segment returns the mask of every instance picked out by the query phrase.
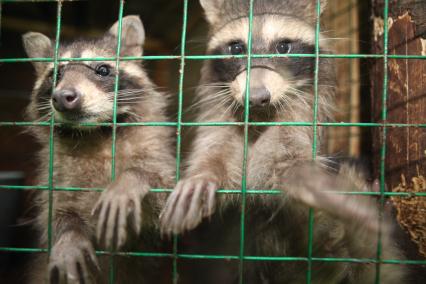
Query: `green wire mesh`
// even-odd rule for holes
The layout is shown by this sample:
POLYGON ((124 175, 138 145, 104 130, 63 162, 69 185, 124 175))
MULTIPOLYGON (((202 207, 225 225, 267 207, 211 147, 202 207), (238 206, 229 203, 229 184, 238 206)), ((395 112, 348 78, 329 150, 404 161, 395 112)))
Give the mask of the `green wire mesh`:
MULTIPOLYGON (((376 263, 376 278, 375 283, 380 283, 380 264, 426 264, 426 260, 414 260, 382 259, 381 255, 382 251, 380 236, 377 246, 377 257, 372 259, 346 258, 320 258, 312 256, 314 219, 313 210, 309 209, 309 218, 308 255, 304 257, 285 257, 251 256, 245 255, 244 249, 245 233, 246 194, 283 194, 278 190, 251 190, 246 187, 246 170, 248 150, 248 132, 250 126, 286 126, 313 127, 313 137, 312 158, 316 160, 317 152, 317 138, 318 127, 379 127, 382 131, 382 142, 380 154, 380 192, 341 192, 337 194, 378 196, 380 200, 381 213, 378 221, 381 222, 385 198, 391 196, 409 197, 414 196, 426 196, 426 193, 385 192, 385 164, 387 129, 391 127, 401 127, 424 128, 426 124, 387 123, 388 59, 426 59, 424 55, 400 55, 388 54, 388 21, 384 20, 383 54, 320 54, 319 43, 320 25, 319 18, 321 12, 320 1, 317 0, 316 11, 318 19, 315 28, 316 34, 314 54, 252 54, 253 4, 255 0, 250 0, 248 46, 247 55, 232 56, 228 55, 186 55, 186 40, 188 16, 188 0, 183 0, 183 16, 180 55, 132 56, 120 57, 122 20, 125 1, 119 0, 117 49, 115 57, 81 58, 59 58, 58 54, 60 42, 62 4, 67 0, 44 0, 40 1, 18 0, 0 0, 0 4, 7 2, 57 2, 55 47, 54 58, 0 58, 0 63, 39 62, 52 62, 54 66, 54 72, 53 87, 56 83, 58 64, 65 61, 114 61, 118 71, 121 61, 138 60, 175 60, 180 62, 177 116, 177 122, 149 122, 117 123, 117 96, 119 85, 119 72, 115 76, 113 118, 112 123, 81 123, 80 126, 108 126, 112 128, 112 145, 111 149, 112 157, 111 177, 113 181, 116 175, 115 170, 116 135, 117 127, 158 126, 176 127, 177 144, 176 149, 176 181, 180 179, 181 151, 182 140, 181 135, 183 127, 198 126, 244 126, 244 146, 242 183, 241 190, 220 189, 219 194, 242 194, 240 233, 240 247, 238 255, 218 255, 184 254, 179 253, 177 247, 177 236, 173 240, 173 250, 169 253, 133 252, 111 251, 96 251, 97 255, 110 255, 109 283, 114 283, 114 256, 157 257, 171 258, 173 262, 172 280, 174 284, 178 282, 178 259, 208 259, 239 260, 239 283, 243 283, 244 261, 295 261, 307 263, 306 283, 312 283, 312 262, 333 262, 376 263), (255 58, 273 58, 275 57, 310 57, 315 59, 314 88, 314 114, 311 121, 289 122, 249 122, 249 95, 251 60, 255 58), (319 63, 321 58, 372 59, 382 59, 384 71, 381 123, 325 122, 319 122, 317 117, 318 107, 318 81, 319 63), (187 122, 182 120, 184 91, 185 63, 190 60, 222 59, 225 58, 247 58, 247 72, 244 122, 187 122)), ((50 253, 52 245, 52 196, 54 191, 102 191, 102 188, 56 187, 53 183, 53 152, 54 142, 53 129, 61 124, 55 122, 53 117, 47 122, 0 121, 0 127, 31 126, 50 127, 49 150, 49 182, 47 186, 22 186, 0 185, 0 189, 25 190, 49 190, 49 208, 48 245, 47 249, 33 248, 0 247, 0 252, 50 253)), ((389 12, 389 0, 384 0, 383 18, 387 20, 389 12)), ((172 191, 172 189, 159 188, 150 190, 155 193, 172 191)))

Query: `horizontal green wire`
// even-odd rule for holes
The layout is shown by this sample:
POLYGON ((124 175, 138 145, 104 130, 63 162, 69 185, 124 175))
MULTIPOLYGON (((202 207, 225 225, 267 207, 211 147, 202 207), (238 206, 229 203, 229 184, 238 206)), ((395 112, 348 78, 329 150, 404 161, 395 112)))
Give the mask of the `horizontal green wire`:
MULTIPOLYGON (((177 254, 177 257, 184 259, 197 259, 220 260, 239 260, 241 256, 233 255, 218 255, 196 254, 177 254)), ((280 256, 273 257, 271 256, 243 256, 244 260, 251 261, 293 261, 307 262, 309 259, 302 257, 280 256)), ((377 259, 361 258, 330 258, 312 257, 310 261, 321 262, 340 262, 363 263, 377 263, 377 259)), ((172 258, 174 255, 170 253, 146 252, 122 252, 114 252, 114 255, 124 256, 147 257, 163 257, 172 258)), ((4 247, 0 247, 0 252, 34 253, 42 253, 47 252, 47 249, 39 248, 24 248, 4 247)), ((426 265, 426 260, 407 260, 383 259, 379 263, 386 264, 422 265, 426 265)), ((108 251, 96 251, 96 255, 109 255, 112 253, 108 251)))
MULTIPOLYGON (((370 192, 348 191, 324 191, 324 193, 330 193, 340 195, 349 195, 372 196, 381 196, 381 192, 370 192)), ((7 185, 0 185, 0 189, 23 190, 49 190, 49 186, 29 186, 7 185)), ((426 192, 385 192, 384 195, 387 196, 414 197, 426 197, 426 192)), ((103 188, 91 188, 69 187, 53 187, 53 191, 91 191, 100 192, 104 190, 103 188)), ((267 189, 269 190, 255 189, 247 189, 247 194, 254 194, 258 195, 262 194, 266 195, 277 194, 284 194, 281 190, 267 189)), ((239 190, 221 189, 216 192, 223 194, 241 194, 243 191, 239 190)), ((169 193, 173 191, 173 189, 155 188, 157 189, 151 189, 150 192, 157 193, 169 193)))
MULTIPOLYGON (((183 56, 177 55, 156 55, 152 56, 133 56, 119 57, 121 61, 146 60, 179 60, 183 58, 186 60, 197 60, 220 59, 236 59, 247 58, 247 55, 187 55, 183 56)), ((319 58, 347 58, 351 59, 364 58, 383 58, 383 54, 319 54, 319 58)), ((316 54, 253 54, 251 58, 279 58, 308 57, 315 58, 316 54)), ((0 63, 29 62, 53 62, 53 58, 0 58, 0 63)), ((113 57, 98 57, 94 58, 61 58, 57 60, 61 62, 78 61, 114 61, 117 59, 113 57)), ((419 59, 423 60, 426 59, 426 55, 388 55, 388 58, 395 59, 419 59)))
MULTIPOLYGON (((319 122, 315 125, 326 127, 352 127, 356 126, 361 127, 386 127, 391 128, 412 127, 425 128, 426 124, 402 123, 370 123, 334 122, 319 122)), ((248 126, 299 126, 310 127, 314 125, 312 122, 248 122, 248 126)), ((178 123, 176 122, 134 122, 130 123, 116 123, 116 125, 121 127, 148 126, 176 127, 178 123)), ((196 126, 244 126, 245 122, 182 122, 181 125, 189 127, 196 126)), ((4 121, 0 122, 0 126, 8 127, 13 126, 41 126, 45 127, 50 126, 50 122, 23 122, 21 121, 11 122, 4 121)), ((86 127, 101 126, 112 127, 114 123, 109 123, 76 123, 75 126, 86 127)), ((55 123, 55 126, 63 126, 63 123, 55 123)))
MULTIPOLYGON (((0 3, 15 3, 32 2, 59 2, 59 0, 0 0, 0 3)), ((60 2, 70 2, 85 1, 89 1, 87 0, 63 0, 60 2)))

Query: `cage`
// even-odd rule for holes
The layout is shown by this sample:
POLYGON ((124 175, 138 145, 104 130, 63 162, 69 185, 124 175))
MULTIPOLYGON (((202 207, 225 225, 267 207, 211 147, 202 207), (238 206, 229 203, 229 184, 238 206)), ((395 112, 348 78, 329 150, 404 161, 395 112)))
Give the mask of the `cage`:
MULTIPOLYGON (((314 130, 325 128, 327 132, 327 153, 338 153, 358 158, 363 157, 372 168, 372 177, 380 180, 380 191, 370 194, 377 196, 384 210, 390 208, 401 225, 398 240, 406 253, 406 259, 382 259, 380 244, 377 245, 377 259, 326 259, 313 256, 312 251, 299 261, 307 263, 306 284, 312 281, 312 262, 340 261, 376 263, 378 272, 381 265, 397 263, 409 267, 412 274, 411 283, 424 283, 426 270, 425 249, 426 244, 424 163, 426 154, 423 139, 425 100, 423 95, 426 63, 425 19, 426 7, 425 1, 353 0, 330 0, 326 12, 316 24, 316 48, 314 54, 296 54, 292 56, 309 56, 316 59, 316 73, 321 58, 331 58, 337 67, 336 122, 321 122, 315 117, 307 121, 275 123, 281 126, 312 126, 314 130), (319 47, 319 33, 326 33, 334 50, 334 54, 320 54, 319 47)), ((148 34, 144 55, 140 58, 92 58, 87 60, 110 60, 119 64, 121 60, 144 60, 145 67, 156 83, 175 94, 169 111, 174 115, 168 123, 151 123, 152 127, 164 126, 176 128, 176 168, 178 181, 192 135, 191 129, 200 125, 192 121, 193 115, 186 111, 192 104, 194 89, 199 81, 201 62, 212 58, 204 54, 207 27, 198 1, 153 1, 111 0, 107 1, 51 0, 40 1, 12 0, 0 0, 0 156, 0 193, 6 197, 1 200, 1 204, 14 203, 9 213, 12 220, 3 221, 0 228, 8 237, 0 243, 0 259, 3 263, 0 276, 3 283, 21 283, 27 260, 33 254, 50 253, 51 242, 47 248, 38 248, 30 225, 31 213, 31 197, 38 191, 77 190, 83 194, 88 188, 59 188, 51 181, 45 185, 34 184, 37 145, 24 129, 35 126, 53 129, 56 123, 53 119, 41 122, 27 121, 22 113, 28 102, 34 78, 31 66, 21 47, 21 34, 31 30, 42 32, 56 39, 56 51, 63 40, 84 36, 96 36, 102 34, 105 27, 129 14, 140 14, 148 34)), ((179 262, 184 259, 238 261, 241 274, 246 261, 296 261, 290 257, 271 257, 246 255, 244 251, 244 202, 241 212, 241 240, 239 253, 234 255, 206 255, 179 252, 178 237, 174 237, 174 247, 167 253, 137 252, 122 252, 135 257, 162 257, 172 259, 173 270, 165 273, 164 283, 178 283, 179 262)), ((56 53, 55 57, 35 59, 44 62, 53 62, 56 67, 60 62, 76 60, 72 58, 58 58, 56 53)), ((240 193, 245 198, 247 194, 261 194, 245 187, 244 176, 240 193)), ((111 127, 139 127, 141 123, 119 124, 115 118, 111 127)), ((247 112, 240 126, 256 125, 250 121, 247 112)), ((98 251, 97 254, 109 254, 113 260, 115 252, 98 251)), ((211 127, 227 125, 226 121, 211 124, 211 127)), ((152 190, 156 192, 171 192, 170 188, 152 190)), ((314 141, 313 159, 318 150, 314 141)), ((110 283, 114 283, 114 273, 111 273, 110 283)), ((253 55, 249 52, 247 56, 249 63, 253 55)), ((53 146, 53 134, 48 142, 53 146)), ((230 194, 225 189, 218 194, 230 194)), ((309 226, 316 225, 312 217, 309 226)), ((110 272, 115 270, 112 260, 110 272)), ((48 161, 53 165, 51 154, 48 161)), ((381 283, 378 276, 375 283, 381 283)), ((114 158, 114 145, 111 150, 114 158)), ((363 194, 351 192, 347 194, 363 194)))

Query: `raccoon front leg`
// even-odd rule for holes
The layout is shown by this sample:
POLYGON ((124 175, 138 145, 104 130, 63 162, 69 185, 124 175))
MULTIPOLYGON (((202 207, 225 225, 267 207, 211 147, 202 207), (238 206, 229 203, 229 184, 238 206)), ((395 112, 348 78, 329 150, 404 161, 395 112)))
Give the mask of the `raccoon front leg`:
POLYGON ((217 182, 213 179, 206 176, 201 176, 197 177, 193 177, 179 181, 174 190, 168 199, 165 207, 160 216, 162 224, 161 228, 163 233, 169 234, 172 233, 178 234, 186 230, 190 230, 196 227, 201 221, 205 217, 211 216, 214 212, 215 208, 215 193, 219 187, 217 182))
POLYGON ((378 212, 375 204, 371 197, 367 196, 347 195, 339 192, 363 192, 371 190, 371 186, 366 183, 365 178, 355 171, 355 169, 342 165, 340 171, 336 173, 332 173, 327 170, 318 162, 309 161, 305 162, 298 161, 293 163, 279 178, 275 186, 283 191, 286 195, 307 205, 326 212, 344 221, 348 221, 362 223, 364 227, 374 231, 378 231, 378 212))
POLYGON ((139 234, 141 230, 142 218, 142 201, 150 189, 146 174, 140 168, 133 168, 125 171, 103 192, 92 211, 92 215, 98 215, 98 219, 96 233, 97 239, 99 243, 104 242, 107 248, 121 248, 125 243, 128 236, 128 221, 130 218, 135 233, 139 234))
POLYGON ((57 212, 52 223, 56 232, 56 239, 52 248, 49 260, 49 271, 48 278, 50 283, 92 283, 94 280, 94 273, 99 267, 92 242, 92 235, 91 230, 86 224, 81 217, 75 214, 75 210, 62 210, 57 212))
POLYGON ((92 243, 89 239, 74 231, 71 231, 64 234, 53 247, 52 250, 49 263, 49 275, 50 283, 92 283, 94 279, 92 275, 93 268, 96 267, 98 271, 99 269, 98 263, 92 243))
POLYGON ((228 180, 227 165, 226 160, 233 156, 237 151, 233 145, 240 145, 240 137, 235 134, 235 128, 229 128, 219 127, 212 131, 212 128, 204 127, 199 127, 197 131, 196 139, 194 143, 194 148, 189 159, 189 167, 185 174, 185 178, 179 181, 171 195, 169 197, 160 217, 161 230, 163 234, 178 234, 196 227, 204 218, 212 215, 215 211, 216 199, 215 192, 228 180))

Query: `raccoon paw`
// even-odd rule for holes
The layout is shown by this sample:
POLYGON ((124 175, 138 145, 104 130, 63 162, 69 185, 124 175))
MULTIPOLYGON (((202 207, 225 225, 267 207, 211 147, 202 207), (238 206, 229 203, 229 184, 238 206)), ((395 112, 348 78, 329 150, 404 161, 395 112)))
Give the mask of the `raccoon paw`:
POLYGON ((76 283, 93 283, 93 271, 99 270, 97 259, 91 242, 85 237, 73 232, 63 234, 57 243, 53 246, 49 261, 49 283, 69 283, 67 284, 76 283))
POLYGON ((92 215, 98 215, 97 230, 97 239, 100 244, 102 240, 107 248, 112 248, 119 249, 125 244, 128 234, 128 219, 130 219, 136 234, 140 234, 142 219, 142 210, 141 206, 142 200, 148 190, 142 190, 131 187, 127 188, 117 188, 116 186, 112 186, 103 192, 96 204, 92 212, 92 215))
POLYGON ((196 227, 204 217, 212 216, 215 208, 215 192, 217 191, 218 187, 217 183, 207 179, 197 178, 191 178, 180 181, 176 186, 174 190, 169 197, 165 206, 160 216, 161 230, 163 234, 178 234, 196 227))

